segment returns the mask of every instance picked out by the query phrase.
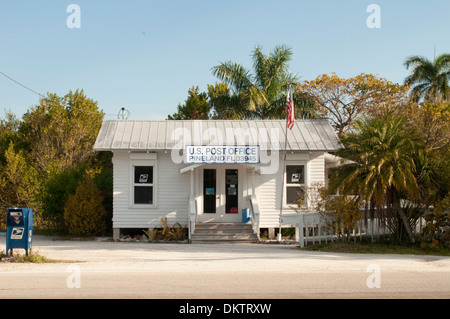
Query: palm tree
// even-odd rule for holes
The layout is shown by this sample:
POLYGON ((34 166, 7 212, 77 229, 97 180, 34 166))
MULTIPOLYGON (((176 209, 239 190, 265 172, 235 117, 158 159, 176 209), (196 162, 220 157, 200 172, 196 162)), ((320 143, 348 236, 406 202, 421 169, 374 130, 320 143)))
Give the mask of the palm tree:
POLYGON ((286 104, 286 92, 289 84, 295 86, 298 82, 297 76, 290 73, 288 67, 292 54, 292 50, 284 46, 276 46, 268 56, 263 54, 261 46, 256 46, 252 53, 253 67, 253 74, 243 66, 235 62, 227 61, 213 67, 212 70, 213 74, 223 81, 231 86, 235 93, 245 105, 248 112, 248 117, 265 119, 272 118, 283 118, 286 104))
POLYGON ((441 100, 445 100, 449 98, 450 62, 450 54, 442 54, 433 61, 431 61, 421 56, 410 56, 405 60, 404 64, 407 69, 412 68, 411 74, 405 79, 405 84, 412 86, 412 90, 413 98, 418 101, 420 99, 427 101, 431 101, 436 99, 441 100))
MULTIPOLYGON (((401 218, 404 227, 412 242, 415 242, 406 216, 400 204, 402 196, 411 199, 417 199, 419 195, 419 188, 415 176, 414 154, 421 144, 420 139, 414 131, 405 129, 405 119, 387 114, 380 118, 370 119, 362 119, 356 122, 354 132, 344 134, 341 140, 345 148, 339 151, 338 155, 346 159, 351 160, 350 164, 342 165, 335 170, 334 177, 330 182, 330 189, 340 189, 346 194, 358 194, 364 200, 379 208, 384 206, 388 215, 395 220, 401 218)), ((400 232, 396 232, 398 238, 400 241, 400 232)))

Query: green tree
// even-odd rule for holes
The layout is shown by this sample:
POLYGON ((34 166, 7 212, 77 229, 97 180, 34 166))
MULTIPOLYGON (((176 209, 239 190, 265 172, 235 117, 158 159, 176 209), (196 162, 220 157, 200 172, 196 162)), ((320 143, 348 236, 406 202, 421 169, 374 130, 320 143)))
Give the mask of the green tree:
POLYGON ((426 242, 430 242, 433 246, 441 245, 444 247, 450 247, 450 194, 437 204, 434 209, 432 213, 425 216, 426 221, 426 225, 423 229, 422 235, 422 239, 426 242))
POLYGON ((3 168, 0 172, 0 203, 4 205, 25 206, 34 205, 38 203, 41 187, 41 182, 38 173, 30 163, 26 159, 22 150, 15 151, 12 141, 4 154, 6 162, 3 168))
POLYGON ((107 213, 103 205, 102 206, 103 198, 101 192, 96 186, 93 178, 88 175, 85 180, 78 185, 75 194, 69 196, 69 197, 64 208, 64 222, 67 227, 69 234, 77 236, 91 236, 100 235, 104 233, 106 229, 106 221, 107 213))
POLYGON ((431 101, 438 101, 447 100, 449 97, 450 61, 450 54, 440 54, 433 62, 424 57, 420 56, 410 56, 405 60, 404 64, 407 69, 412 68, 411 73, 405 80, 405 84, 412 86, 412 96, 414 100, 431 101))
POLYGON ((168 115, 168 120, 184 120, 188 119, 205 120, 210 118, 210 107, 207 100, 207 94, 203 92, 201 94, 199 91, 199 86, 193 87, 188 91, 188 97, 184 105, 180 104, 178 106, 178 111, 172 115, 168 115))
POLYGON ((397 237, 400 242, 402 234, 400 219, 410 239, 414 242, 414 238, 412 234, 409 221, 401 205, 401 198, 407 198, 413 201, 419 197, 419 189, 416 178, 414 157, 423 143, 416 131, 408 129, 405 125, 406 119, 397 117, 389 113, 380 118, 371 118, 361 119, 356 122, 354 132, 344 134, 341 139, 345 148, 339 151, 338 155, 352 162, 341 166, 334 171, 334 176, 329 184, 332 190, 341 189, 345 195, 356 194, 379 209, 385 207, 387 214, 398 228, 392 230, 396 231, 397 237))
POLYGON ((65 169, 66 170, 54 171, 47 179, 43 188, 42 203, 44 212, 49 216, 62 217, 64 213, 64 204, 66 203, 69 196, 75 193, 80 182, 85 178, 88 167, 87 163, 82 163, 74 167, 65 169))
MULTIPOLYGON (((108 214, 107 225, 111 226, 109 222, 112 215, 112 203, 113 183, 111 157, 111 153, 107 152, 99 152, 93 159, 88 162, 80 163, 77 166, 58 171, 54 171, 46 180, 42 190, 41 203, 46 216, 52 217, 56 221, 61 223, 63 221, 65 204, 70 196, 75 193, 79 184, 89 176, 93 176, 96 186, 100 190, 103 199, 102 203, 108 214)), ((58 225, 62 228, 62 224, 58 225)))
POLYGON ((103 119, 103 113, 98 107, 96 102, 86 96, 82 90, 77 90, 62 97, 55 94, 48 94, 46 98, 41 99, 39 104, 30 108, 22 118, 17 131, 17 148, 23 152, 27 162, 32 164, 33 168, 37 173, 41 186, 38 204, 41 204, 43 208, 42 212, 44 216, 58 223, 63 220, 63 210, 69 195, 74 194, 79 181, 83 179, 88 172, 101 170, 95 159, 100 156, 92 151, 95 141, 103 119))
POLYGON ((93 155, 92 149, 103 119, 103 112, 98 109, 97 103, 85 96, 82 89, 75 92, 71 92, 61 98, 54 94, 48 94, 47 98, 41 100, 40 104, 33 107, 24 115, 19 130, 21 145, 31 162, 35 164, 38 171, 49 174, 54 170, 62 170, 75 166, 79 163, 88 161, 93 155))
POLYGON ((5 115, 5 119, 0 119, 0 165, 5 163, 5 152, 9 147, 11 142, 17 145, 17 132, 20 125, 20 121, 11 111, 7 111, 5 115))
POLYGON ((222 82, 218 84, 216 81, 215 85, 208 85, 208 101, 212 113, 211 118, 214 119, 241 119, 246 118, 247 111, 239 96, 231 92, 231 90, 227 83, 222 82))
POLYGON ((332 72, 332 75, 323 74, 311 81, 305 81, 299 86, 299 91, 306 95, 305 99, 310 103, 314 103, 322 116, 328 118, 338 135, 342 135, 346 131, 352 128, 353 123, 360 117, 370 115, 377 116, 381 116, 388 110, 394 110, 407 101, 407 87, 396 84, 371 74, 360 74, 351 78, 341 78, 332 72))
POLYGON ((425 146, 425 148, 415 156, 416 174, 421 196, 420 202, 425 208, 429 206, 436 207, 446 196, 450 196, 450 102, 426 102, 422 103, 411 103, 398 114, 407 119, 407 125, 419 132, 425 146))
POLYGON ((292 57, 292 50, 284 46, 277 46, 271 51, 269 55, 264 55, 261 46, 256 46, 252 53, 253 65, 253 74, 243 66, 235 62, 226 61, 212 68, 213 74, 221 80, 230 85, 234 92, 244 104, 249 112, 248 118, 258 118, 262 119, 281 118, 285 116, 286 100, 286 93, 289 83, 295 87, 299 79, 290 73, 288 67, 292 57))

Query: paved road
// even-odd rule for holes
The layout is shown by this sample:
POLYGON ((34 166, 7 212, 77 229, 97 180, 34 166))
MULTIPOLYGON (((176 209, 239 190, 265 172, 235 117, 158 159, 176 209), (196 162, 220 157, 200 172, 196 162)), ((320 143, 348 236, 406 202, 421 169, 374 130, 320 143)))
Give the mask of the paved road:
MULTIPOLYGON (((68 261, 66 263, 44 264, 16 264, 0 263, 0 298, 69 298, 86 299, 101 298, 114 299, 118 298, 187 299, 199 298, 242 299, 364 298, 450 298, 450 258, 431 256, 349 254, 307 252, 290 245, 258 244, 170 244, 124 243, 94 241, 54 241, 47 237, 34 236, 33 250, 46 257, 68 261)), ((5 237, 0 235, 0 250, 5 250, 5 237)))

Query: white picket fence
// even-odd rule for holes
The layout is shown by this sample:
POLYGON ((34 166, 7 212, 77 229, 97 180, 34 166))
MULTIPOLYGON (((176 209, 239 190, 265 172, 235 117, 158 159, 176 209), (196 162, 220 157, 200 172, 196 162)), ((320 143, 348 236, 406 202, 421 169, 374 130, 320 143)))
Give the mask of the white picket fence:
POLYGON ((325 222, 319 213, 310 212, 312 213, 299 213, 283 214, 281 218, 281 226, 291 226, 295 227, 296 240, 299 244, 301 248, 308 244, 308 242, 312 242, 313 244, 318 243, 326 242, 335 240, 336 236, 330 232, 328 234, 325 230, 325 222))
MULTIPOLYGON (((296 231, 296 240, 301 248, 302 247, 311 244, 333 241, 337 240, 340 232, 339 229, 329 229, 329 224, 318 212, 307 212, 303 213, 295 213, 283 214, 281 218, 281 225, 287 227, 295 227, 296 231)), ((389 228, 385 225, 384 221, 374 218, 366 221, 362 220, 358 221, 354 230, 351 236, 354 241, 361 240, 362 236, 365 235, 376 237, 383 235, 390 234, 389 228)), ((421 232, 425 223, 423 218, 419 218, 413 230, 414 234, 421 232)))

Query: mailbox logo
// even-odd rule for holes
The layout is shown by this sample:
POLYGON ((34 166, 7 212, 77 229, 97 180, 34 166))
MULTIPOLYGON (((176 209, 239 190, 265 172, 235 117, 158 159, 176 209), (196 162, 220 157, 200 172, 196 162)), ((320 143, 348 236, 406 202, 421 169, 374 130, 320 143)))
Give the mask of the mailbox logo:
POLYGON ((12 225, 18 225, 22 223, 23 219, 23 217, 22 212, 18 211, 13 211, 9 213, 11 214, 10 215, 9 222, 12 225))
POLYGON ((13 228, 12 230, 11 237, 9 238, 14 239, 22 239, 24 232, 24 228, 13 228))

